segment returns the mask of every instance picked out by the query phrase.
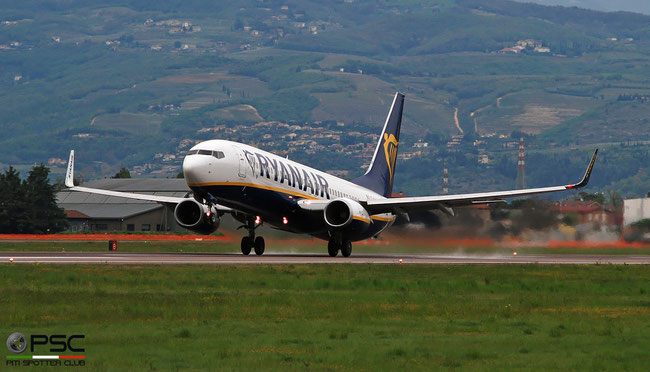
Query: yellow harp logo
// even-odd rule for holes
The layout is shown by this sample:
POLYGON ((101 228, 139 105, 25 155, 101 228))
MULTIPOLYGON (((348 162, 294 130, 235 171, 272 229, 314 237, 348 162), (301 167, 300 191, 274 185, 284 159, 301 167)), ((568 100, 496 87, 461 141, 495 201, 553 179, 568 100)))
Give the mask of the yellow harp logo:
POLYGON ((390 181, 392 185, 392 182, 397 154, 398 142, 393 134, 384 133, 384 141, 383 145, 385 153, 387 163, 389 170, 390 181))

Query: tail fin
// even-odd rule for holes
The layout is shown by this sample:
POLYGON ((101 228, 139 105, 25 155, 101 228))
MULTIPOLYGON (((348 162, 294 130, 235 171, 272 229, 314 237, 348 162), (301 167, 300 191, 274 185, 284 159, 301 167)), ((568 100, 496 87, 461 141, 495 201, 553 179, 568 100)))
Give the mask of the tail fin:
POLYGON ((377 145, 370 166, 364 175, 352 181, 352 182, 376 192, 386 197, 390 197, 392 191, 398 147, 402 116, 404 101, 405 96, 401 93, 397 92, 395 96, 377 145))

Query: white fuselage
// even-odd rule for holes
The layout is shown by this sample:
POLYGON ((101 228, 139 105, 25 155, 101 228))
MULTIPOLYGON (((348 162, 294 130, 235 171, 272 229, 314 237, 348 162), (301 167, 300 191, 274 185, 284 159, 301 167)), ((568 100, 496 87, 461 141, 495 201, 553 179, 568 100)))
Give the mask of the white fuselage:
MULTIPOLYGON (((358 185, 296 162, 244 144, 223 140, 210 140, 195 145, 188 153, 183 162, 183 171, 188 186, 197 192, 208 192, 222 204, 233 208, 242 209, 258 214, 263 210, 267 216, 278 212, 278 204, 269 203, 268 208, 260 203, 260 198, 253 199, 255 205, 247 205, 245 196, 253 190, 261 190, 278 194, 295 201, 302 199, 329 200, 344 198, 356 201, 365 201, 386 198, 377 193, 358 185), (238 198, 238 189, 242 197, 238 198)), ((384 226, 379 232, 390 225, 395 218, 391 213, 370 216, 374 222, 384 222, 384 226)), ((268 193, 265 199, 274 199, 268 193)), ((279 224, 279 228, 286 227, 279 224)))

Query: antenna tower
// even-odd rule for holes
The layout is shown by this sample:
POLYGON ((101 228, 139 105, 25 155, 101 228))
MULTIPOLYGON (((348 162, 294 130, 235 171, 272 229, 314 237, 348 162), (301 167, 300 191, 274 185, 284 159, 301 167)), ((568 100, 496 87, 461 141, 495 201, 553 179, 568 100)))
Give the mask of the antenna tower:
POLYGON ((525 159, 525 154, 524 141, 523 134, 520 139, 518 154, 518 165, 517 172, 516 189, 525 189, 526 187, 525 159))
POLYGON ((444 164, 443 173, 443 194, 446 195, 448 194, 448 168, 445 160, 444 164))

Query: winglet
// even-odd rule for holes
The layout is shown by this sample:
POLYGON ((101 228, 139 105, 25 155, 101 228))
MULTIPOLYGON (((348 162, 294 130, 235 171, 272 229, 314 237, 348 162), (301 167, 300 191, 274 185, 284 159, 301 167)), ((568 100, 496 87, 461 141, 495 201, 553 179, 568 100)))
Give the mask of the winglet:
POLYGON ((67 170, 66 173, 65 182, 65 186, 70 188, 75 186, 74 185, 74 150, 71 150, 70 153, 67 170))
POLYGON ((581 188, 587 185, 594 165, 598 151, 598 149, 596 149, 591 160, 589 165, 582 179, 579 183, 567 185, 566 188, 569 189, 576 189, 581 188))

